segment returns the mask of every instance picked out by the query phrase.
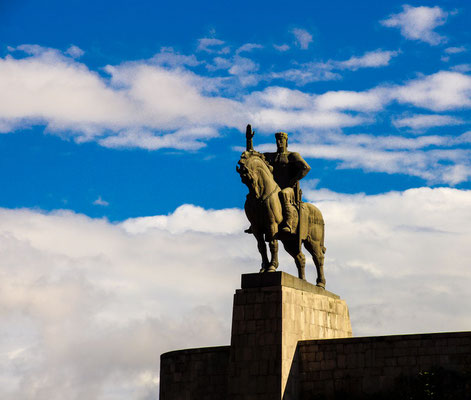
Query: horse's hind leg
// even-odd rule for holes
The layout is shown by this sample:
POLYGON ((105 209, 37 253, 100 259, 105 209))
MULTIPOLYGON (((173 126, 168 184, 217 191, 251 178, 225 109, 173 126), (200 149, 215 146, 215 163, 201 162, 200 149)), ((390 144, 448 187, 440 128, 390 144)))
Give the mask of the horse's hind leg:
POLYGON ((260 271, 260 273, 266 272, 269 266, 269 260, 268 260, 266 244, 264 239, 263 234, 254 234, 255 237, 257 241, 257 246, 262 258, 262 263, 260 271))
POLYGON ((326 280, 325 280, 323 264, 324 266, 324 251, 325 251, 323 247, 319 241, 315 241, 308 237, 303 243, 305 247, 311 255, 313 259, 317 271, 317 275, 316 284, 320 287, 325 288, 326 280))
POLYGON ((288 241, 284 241, 283 244, 286 251, 294 258, 296 266, 298 270, 298 278, 305 280, 305 257, 303 253, 299 249, 297 240, 290 240, 288 241))

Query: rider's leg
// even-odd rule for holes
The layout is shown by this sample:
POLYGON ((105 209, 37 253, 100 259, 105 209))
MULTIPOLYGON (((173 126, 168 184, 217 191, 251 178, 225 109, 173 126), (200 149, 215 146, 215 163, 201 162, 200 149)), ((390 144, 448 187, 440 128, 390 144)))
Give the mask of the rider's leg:
POLYGON ((281 199, 283 206, 283 221, 284 219, 282 230, 284 232, 291 233, 295 233, 297 228, 298 216, 296 209, 293 204, 294 200, 294 192, 292 188, 286 188, 281 191, 281 199))

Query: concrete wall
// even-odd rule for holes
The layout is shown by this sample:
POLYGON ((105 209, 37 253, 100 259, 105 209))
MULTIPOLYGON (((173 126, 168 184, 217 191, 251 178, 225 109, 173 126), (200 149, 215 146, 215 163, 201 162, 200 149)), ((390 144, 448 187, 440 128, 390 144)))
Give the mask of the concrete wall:
POLYGON ((227 388, 228 367, 230 346, 225 346, 221 347, 214 347, 182 350, 161 354, 160 391, 160 400, 221 400, 226 398, 227 388))
POLYGON ((375 399, 386 398, 398 398, 401 394, 410 399, 414 390, 425 391, 427 383, 435 392, 435 399, 447 398, 463 400, 471 398, 471 331, 451 333, 421 334, 343 339, 304 341, 298 344, 297 377, 293 377, 299 389, 300 399, 317 399, 354 398, 363 399, 371 397, 375 399), (457 391, 452 397, 442 397, 437 391, 444 389, 448 394, 457 391), (424 371, 428 374, 419 374, 424 371))

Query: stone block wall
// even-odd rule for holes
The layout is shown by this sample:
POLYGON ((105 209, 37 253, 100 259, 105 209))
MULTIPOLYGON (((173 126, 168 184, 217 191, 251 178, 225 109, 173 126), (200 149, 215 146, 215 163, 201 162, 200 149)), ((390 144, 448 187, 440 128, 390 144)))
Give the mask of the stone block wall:
POLYGON ((298 387, 294 385, 287 386, 291 374, 295 374, 296 363, 295 352, 299 341, 316 338, 323 339, 352 337, 352 331, 348 308, 345 302, 329 292, 319 294, 296 289, 285 285, 282 290, 282 346, 281 350, 282 366, 281 376, 283 399, 298 398, 298 387))
POLYGON ((160 400, 221 400, 226 398, 227 392, 227 386, 229 355, 230 350, 229 346, 216 347, 192 349, 168 352, 161 355, 160 392, 160 400))
MULTIPOLYGON (((377 399, 395 397, 399 393, 406 393, 422 373, 422 379, 432 379, 429 385, 433 386, 433 379, 430 373, 437 373, 441 370, 459 377, 458 382, 463 379, 468 379, 467 383, 463 381, 463 388, 468 387, 469 391, 458 397, 448 397, 463 400, 471 397, 471 331, 451 333, 421 334, 325 340, 303 341, 298 344, 298 362, 296 380, 300 395, 298 399, 360 399, 371 398, 377 399), (429 373, 428 378, 423 373, 429 373)), ((449 382, 453 387, 447 390, 457 390, 456 385, 449 382)), ((442 398, 435 393, 435 398, 442 398)), ((451 380, 449 375, 446 379, 451 380)))
POLYGON ((292 371, 293 358, 299 340, 322 338, 351 337, 352 332, 346 303, 334 294, 283 272, 276 272, 267 274, 247 274, 242 276, 242 289, 237 290, 234 299, 229 376, 229 385, 228 400, 271 400, 296 398, 297 386, 287 386, 289 376, 292 371))
POLYGON ((282 294, 280 287, 268 287, 261 289, 237 290, 234 299, 233 317, 231 339, 231 349, 229 373, 229 387, 228 398, 232 400, 244 399, 246 394, 250 393, 258 400, 268 400, 280 398, 281 388, 280 374, 281 370, 281 318, 282 310, 281 306, 282 294))
POLYGON ((438 396, 428 398, 471 400, 471 332, 464 332, 353 338, 346 303, 336 295, 282 272, 267 273, 242 275, 242 288, 235 291, 231 346, 174 351, 161 356, 160 400, 309 400, 420 399, 425 394, 411 395, 417 380, 422 378, 425 389, 437 393, 459 393, 453 397, 438 396))

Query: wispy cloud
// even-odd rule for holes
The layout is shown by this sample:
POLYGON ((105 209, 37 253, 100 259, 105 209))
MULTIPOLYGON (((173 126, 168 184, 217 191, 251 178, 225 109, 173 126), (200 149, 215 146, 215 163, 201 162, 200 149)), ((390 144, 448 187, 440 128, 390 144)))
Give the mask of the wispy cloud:
POLYGON ((109 202, 108 202, 104 200, 103 200, 101 196, 100 196, 94 201, 93 202, 94 205, 103 206, 109 206, 109 202))
POLYGON ((459 46, 461 47, 449 47, 444 50, 445 53, 450 54, 457 54, 468 51, 466 50, 468 49, 464 46, 459 46))
POLYGON ((309 83, 320 81, 336 80, 341 79, 341 75, 337 72, 332 71, 333 67, 329 64, 318 62, 311 62, 296 65, 292 68, 277 72, 272 72, 269 76, 269 80, 280 79, 286 81, 293 82, 299 86, 303 86, 309 83))
POLYGON ((209 53, 226 54, 230 52, 230 48, 227 46, 222 46, 226 43, 224 41, 219 39, 213 38, 202 38, 198 40, 198 44, 197 51, 201 51, 209 53))
POLYGON ((391 15, 387 19, 380 21, 383 26, 396 28, 400 29, 402 36, 408 39, 422 41, 432 45, 437 45, 446 42, 447 38, 434 31, 434 29, 446 23, 449 13, 437 6, 431 7, 422 6, 418 7, 413 7, 405 4, 401 13, 391 15))
POLYGON ((309 48, 310 42, 311 44, 313 40, 312 36, 307 30, 299 28, 293 28, 291 32, 294 36, 296 45, 301 49, 305 50, 309 48))
MULTIPOLYGON (((455 185, 467 181, 471 178, 471 135, 468 131, 458 136, 444 135, 425 135, 417 137, 407 137, 395 135, 351 134, 328 131, 321 133, 305 131, 297 136, 297 140, 290 144, 290 148, 301 153, 307 158, 313 158, 339 161, 337 168, 360 169, 366 172, 381 172, 391 174, 402 174, 418 177, 426 181, 430 184, 442 184, 455 185)), ((272 144, 264 144, 256 147, 260 151, 273 151, 272 144)))
POLYGON ((236 54, 239 54, 243 52, 250 52, 256 49, 262 49, 263 47, 262 45, 254 43, 247 43, 243 45, 236 50, 236 54))
POLYGON ((162 47, 159 53, 155 54, 151 59, 150 62, 156 63, 156 64, 168 67, 189 66, 196 66, 200 64, 195 55, 185 55, 177 53, 172 47, 162 47))
MULTIPOLYGON (((190 67, 201 68, 202 62, 194 57, 180 54, 166 47, 150 60, 138 61, 105 67, 106 79, 83 64, 57 51, 36 46, 23 46, 32 55, 18 59, 10 56, 0 60, 0 130, 6 132, 37 124, 44 124, 49 132, 72 138, 78 142, 92 141, 109 148, 143 148, 151 150, 170 148, 186 151, 195 151, 202 148, 224 128, 242 128, 249 120, 262 133, 282 128, 304 137, 310 156, 339 160, 339 166, 391 173, 403 173, 420 177, 428 182, 445 182, 453 185, 470 179, 469 152, 466 141, 450 146, 447 137, 440 144, 434 136, 416 141, 389 137, 383 140, 378 133, 369 135, 370 142, 351 142, 365 138, 349 136, 337 141, 325 132, 363 125, 367 130, 392 103, 403 108, 391 122, 396 128, 407 127, 418 132, 434 126, 449 126, 467 123, 463 119, 450 113, 471 107, 471 78, 464 73, 443 71, 395 84, 382 85, 361 91, 338 90, 318 93, 271 85, 257 91, 245 89, 246 95, 235 97, 231 93, 261 82, 266 79, 258 64, 247 57, 235 55, 213 57, 213 70, 222 72, 211 78, 194 72, 190 67), (376 143, 402 143, 405 150, 380 148, 376 143), (431 111, 448 111, 448 115, 418 113, 416 107, 431 111), (322 136, 326 138, 311 149, 308 145, 322 136), (421 148, 426 143, 437 148, 421 148)), ((396 54, 391 51, 378 50, 364 55, 337 62, 345 68, 375 67, 385 64, 396 54)), ((315 70, 333 74, 333 60, 325 66, 312 64, 313 71, 293 70, 293 79, 300 79, 298 74, 306 73, 306 79, 312 79, 315 70)), ((290 72, 285 70, 283 78, 288 80, 290 72)))
POLYGON ((398 173, 422 178, 430 184, 444 184, 455 185, 471 179, 471 148, 456 147, 469 140, 468 132, 458 137, 433 135, 414 138, 405 138, 401 136, 376 136, 368 134, 352 134, 348 135, 335 133, 331 133, 320 137, 305 135, 303 140, 298 144, 290 145, 294 149, 301 152, 307 157, 335 160, 340 161, 339 168, 359 168, 369 172, 383 172, 391 174, 398 173))
POLYGON ((413 115, 410 116, 399 118, 393 120, 393 125, 400 128, 404 127, 408 127, 414 129, 420 129, 432 127, 459 125, 463 124, 465 122, 459 118, 446 115, 413 115))
POLYGON ((366 53, 360 56, 353 56, 347 60, 340 61, 336 60, 328 60, 324 62, 312 62, 296 64, 292 68, 278 72, 274 72, 269 75, 269 79, 281 79, 294 82, 299 86, 302 86, 312 82, 334 80, 338 80, 342 78, 340 71, 347 70, 357 70, 361 68, 375 68, 387 66, 393 57, 395 57, 400 53, 397 51, 386 51, 379 49, 366 53))
POLYGON ((277 50, 281 52, 284 52, 290 49, 290 46, 286 44, 279 45, 275 44, 273 44, 273 47, 277 50))
POLYGON ((355 70, 361 68, 376 67, 380 67, 389 65, 391 59, 400 53, 396 51, 392 51, 374 50, 376 51, 367 52, 363 55, 359 57, 357 56, 353 56, 349 59, 345 61, 336 62, 332 63, 338 68, 343 69, 348 69, 355 70))
POLYGON ((72 45, 66 50, 66 54, 67 54, 75 58, 78 58, 82 56, 85 52, 81 49, 78 47, 74 45, 72 45))
POLYGON ((219 136, 217 130, 211 127, 197 127, 193 128, 186 128, 180 129, 170 134, 157 135, 150 131, 132 129, 121 131, 118 135, 108 136, 99 140, 98 143, 104 147, 113 148, 141 148, 149 150, 155 150, 165 148, 171 148, 181 150, 194 151, 206 146, 205 140, 219 136))

